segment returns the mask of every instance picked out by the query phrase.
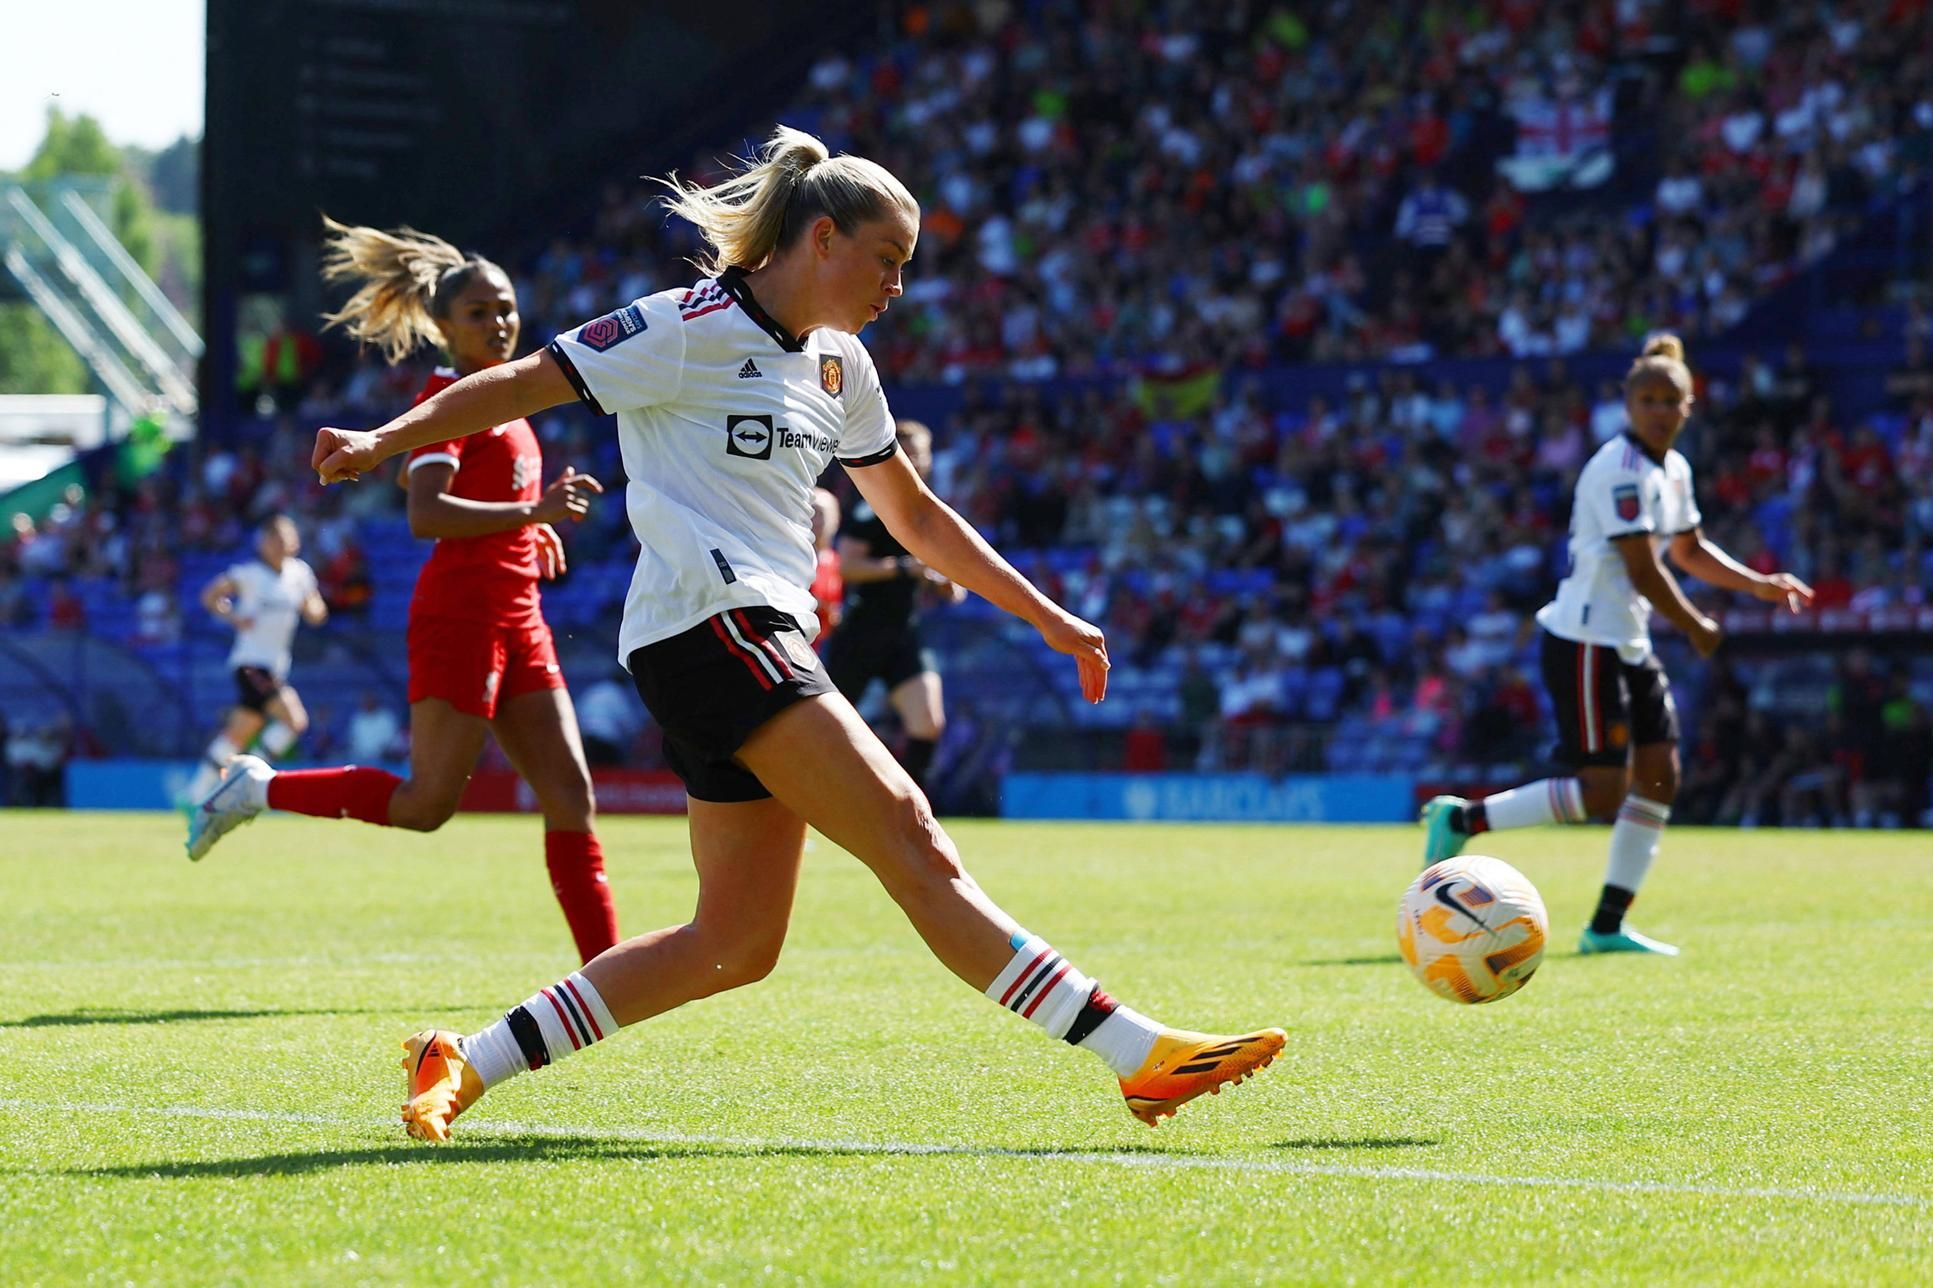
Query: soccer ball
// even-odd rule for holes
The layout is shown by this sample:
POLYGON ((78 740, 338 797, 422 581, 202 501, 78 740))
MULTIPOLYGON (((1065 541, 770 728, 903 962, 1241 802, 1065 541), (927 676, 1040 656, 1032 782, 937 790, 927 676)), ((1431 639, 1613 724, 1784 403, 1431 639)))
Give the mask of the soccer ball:
POLYGON ((1430 865, 1405 891, 1398 910, 1397 935, 1402 956, 1418 980, 1442 998, 1468 1004, 1491 1002, 1510 995, 1527 983, 1541 962, 1548 931, 1547 911, 1538 892, 1525 876, 1499 858, 1465 854, 1430 865))

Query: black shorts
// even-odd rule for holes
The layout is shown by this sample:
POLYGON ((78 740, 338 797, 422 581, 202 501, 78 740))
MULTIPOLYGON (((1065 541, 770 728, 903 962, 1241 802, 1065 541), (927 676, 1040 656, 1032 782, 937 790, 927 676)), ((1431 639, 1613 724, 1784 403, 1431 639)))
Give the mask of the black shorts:
POLYGON ((762 606, 728 610, 680 633, 632 651, 626 663, 638 693, 663 732, 667 761, 694 799, 725 803, 767 799, 771 794, 755 775, 735 760, 736 753, 753 731, 793 702, 832 692, 833 686, 795 620, 777 609, 762 606))
POLYGON ((280 695, 283 686, 281 681, 265 668, 254 666, 237 667, 233 672, 237 687, 237 705, 265 715, 267 706, 280 695))
POLYGON ((926 672, 938 673, 933 653, 922 646, 916 626, 873 627, 849 620, 834 631, 825 646, 825 667, 836 687, 850 701, 857 705, 873 678, 881 679, 889 693, 907 680, 926 672))
POLYGON ((1544 632, 1542 648, 1542 670, 1559 729, 1558 759, 1575 766, 1625 766, 1631 746, 1678 742, 1679 733, 1676 709, 1666 674, 1654 653, 1636 665, 1622 663, 1615 648, 1572 641, 1544 632))

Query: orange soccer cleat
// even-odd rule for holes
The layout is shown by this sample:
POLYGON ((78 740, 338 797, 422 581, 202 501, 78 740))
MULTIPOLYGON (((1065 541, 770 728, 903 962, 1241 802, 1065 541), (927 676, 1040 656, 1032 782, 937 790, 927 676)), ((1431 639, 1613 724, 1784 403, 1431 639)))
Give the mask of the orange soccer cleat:
POLYGON ((1133 1075, 1119 1079, 1130 1113, 1151 1127, 1202 1093, 1217 1093, 1223 1085, 1237 1083, 1269 1064, 1285 1045, 1286 1035, 1280 1028, 1269 1028, 1243 1035, 1219 1036, 1179 1030, 1164 1030, 1143 1065, 1133 1075))
POLYGON ((402 1065, 409 1072, 408 1099, 402 1108, 402 1120, 409 1135, 418 1139, 448 1141, 450 1122, 483 1095, 484 1086, 463 1055, 458 1034, 447 1030, 425 1030, 409 1036, 402 1045, 407 1053, 402 1065))

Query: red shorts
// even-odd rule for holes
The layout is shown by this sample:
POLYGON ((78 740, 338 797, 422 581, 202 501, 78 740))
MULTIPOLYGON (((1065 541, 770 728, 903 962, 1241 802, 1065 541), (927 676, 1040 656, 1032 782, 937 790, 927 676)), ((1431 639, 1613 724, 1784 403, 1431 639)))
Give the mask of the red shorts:
POLYGON ((429 698, 441 698, 463 713, 493 720, 499 703, 526 693, 566 687, 550 629, 540 616, 518 624, 493 624, 458 618, 411 616, 407 633, 409 676, 408 699, 411 704, 429 698))

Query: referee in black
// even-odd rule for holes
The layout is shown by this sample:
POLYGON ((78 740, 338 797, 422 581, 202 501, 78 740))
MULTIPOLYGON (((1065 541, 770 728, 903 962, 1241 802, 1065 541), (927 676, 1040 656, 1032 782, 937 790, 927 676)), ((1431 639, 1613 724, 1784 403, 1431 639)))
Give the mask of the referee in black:
MULTIPOLYGON (((906 735, 900 762, 922 790, 944 725, 942 683, 931 651, 922 646, 917 624, 924 596, 957 604, 966 592, 910 554, 863 501, 857 504, 841 529, 835 546, 847 592, 844 618, 825 646, 824 661, 829 676, 847 699, 857 707, 875 677, 883 682, 906 735)), ((931 431, 921 422, 901 419, 894 424, 898 447, 923 480, 931 478, 931 431)))

